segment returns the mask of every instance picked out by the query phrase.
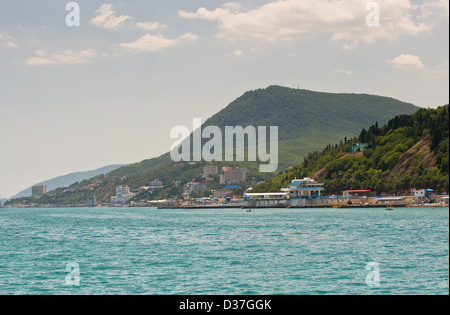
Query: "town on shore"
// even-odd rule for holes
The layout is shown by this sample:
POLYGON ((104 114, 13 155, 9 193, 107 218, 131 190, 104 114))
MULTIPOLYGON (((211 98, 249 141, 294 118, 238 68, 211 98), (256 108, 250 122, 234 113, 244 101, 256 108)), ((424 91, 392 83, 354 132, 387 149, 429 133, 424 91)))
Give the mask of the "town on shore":
MULTIPOLYGON (((83 204, 66 205, 63 207, 150 207, 163 209, 190 208, 311 208, 384 207, 388 206, 403 207, 449 207, 449 194, 435 194, 434 190, 429 188, 411 189, 410 195, 398 195, 378 194, 370 190, 343 190, 340 195, 324 195, 324 183, 318 182, 311 178, 294 179, 288 187, 282 188, 279 192, 253 193, 250 187, 241 195, 235 193, 234 189, 246 182, 246 168, 223 167, 220 176, 218 167, 214 165, 206 165, 203 170, 203 180, 199 182, 192 181, 183 185, 183 198, 179 199, 149 200, 136 200, 136 196, 144 191, 153 191, 164 188, 164 183, 158 180, 151 181, 148 186, 142 186, 132 189, 127 186, 120 186, 116 188, 116 194, 112 196, 109 203, 99 203, 95 195, 88 197, 87 203, 83 204), (208 182, 217 175, 222 189, 212 190, 210 196, 202 196, 207 190, 208 182)), ((32 187, 32 197, 36 202, 26 202, 15 204, 7 204, 7 208, 46 208, 58 206, 39 203, 39 198, 47 194, 47 188, 44 184, 32 187)), ((95 187, 102 186, 101 182, 97 181, 86 188, 93 191, 95 187)), ((180 185, 180 181, 175 181, 173 185, 180 185)))

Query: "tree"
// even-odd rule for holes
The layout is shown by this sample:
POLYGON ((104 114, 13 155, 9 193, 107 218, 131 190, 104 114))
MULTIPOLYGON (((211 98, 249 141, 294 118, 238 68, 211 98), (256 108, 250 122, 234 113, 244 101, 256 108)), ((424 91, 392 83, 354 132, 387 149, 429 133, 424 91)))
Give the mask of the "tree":
POLYGON ((359 137, 359 141, 363 143, 369 142, 368 141, 368 133, 366 129, 363 129, 361 132, 361 133, 359 137))
POLYGON ((439 129, 435 129, 433 132, 431 140, 431 146, 430 144, 431 150, 432 150, 436 149, 443 139, 442 131, 439 129))

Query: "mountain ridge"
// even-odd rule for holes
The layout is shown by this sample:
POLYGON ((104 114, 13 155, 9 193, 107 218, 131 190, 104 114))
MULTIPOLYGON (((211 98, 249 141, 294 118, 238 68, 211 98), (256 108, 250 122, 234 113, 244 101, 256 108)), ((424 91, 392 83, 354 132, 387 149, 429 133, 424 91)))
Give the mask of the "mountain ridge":
MULTIPOLYGON (((78 182, 94 177, 101 174, 106 174, 119 168, 125 166, 125 164, 116 164, 102 167, 94 170, 88 171, 76 172, 63 175, 38 183, 32 186, 42 185, 46 185, 48 192, 62 187, 66 187, 78 182)), ((32 193, 32 187, 30 187, 8 199, 15 199, 27 197, 31 197, 32 193)))
MULTIPOLYGON (((284 169, 298 163, 299 159, 311 151, 321 148, 330 143, 335 143, 347 136, 351 137, 370 125, 375 123, 384 124, 391 118, 401 114, 411 114, 420 109, 419 107, 387 97, 366 94, 346 93, 331 93, 294 89, 272 85, 264 89, 259 89, 246 92, 204 122, 202 128, 209 126, 218 126, 224 134, 225 126, 279 126, 279 147, 282 154, 279 157, 280 169, 284 169), (308 107, 308 114, 303 116, 301 112, 304 106, 308 107), (295 113, 288 112, 289 108, 296 108, 295 113), (364 110, 359 110, 362 105, 364 110), (322 141, 326 138, 327 142, 322 141)), ((135 169, 147 164, 153 166, 171 162, 168 152, 156 158, 145 160, 115 171, 111 175, 123 176, 127 175, 123 170, 133 174, 140 173, 135 169)))
MULTIPOLYGON (((335 93, 318 92, 274 86, 246 92, 217 113, 205 121, 202 127, 217 126, 223 131, 226 126, 279 126, 279 167, 277 172, 299 163, 307 153, 319 149, 330 143, 336 143, 345 137, 352 137, 371 124, 386 122, 395 115, 408 114, 418 111, 419 107, 390 98, 365 94, 335 93)), ((105 184, 94 191, 99 202, 108 202, 109 197, 114 194, 116 186, 127 185, 132 189, 143 186, 156 179, 163 180, 168 187, 152 198, 166 198, 179 195, 183 184, 189 181, 201 178, 202 167, 208 163, 203 162, 192 164, 185 162, 175 168, 168 152, 163 155, 119 168, 101 177, 105 184), (175 180, 181 181, 181 187, 175 189, 171 186, 175 180)), ((259 162, 213 162, 220 167, 224 166, 243 167, 247 168, 247 178, 255 183, 274 175, 259 172, 259 162)), ((86 202, 87 193, 65 197, 64 190, 60 188, 53 192, 45 201, 51 203, 66 202, 77 203, 86 202)), ((92 178, 79 184, 87 184, 96 178, 92 178)))

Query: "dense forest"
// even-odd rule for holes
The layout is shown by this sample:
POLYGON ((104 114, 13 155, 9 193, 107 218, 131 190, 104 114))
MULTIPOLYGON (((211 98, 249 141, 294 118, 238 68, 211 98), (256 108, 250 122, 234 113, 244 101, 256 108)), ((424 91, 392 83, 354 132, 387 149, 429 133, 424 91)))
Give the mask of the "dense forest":
POLYGON ((325 183, 326 194, 339 194, 342 190, 353 189, 367 189, 380 193, 407 193, 412 189, 430 188, 440 192, 448 192, 449 186, 449 110, 448 105, 434 109, 422 109, 411 115, 403 115, 397 116, 381 127, 376 124, 367 129, 363 129, 358 138, 350 139, 345 139, 339 144, 329 145, 321 152, 315 151, 307 155, 303 163, 293 167, 288 171, 255 187, 254 192, 265 192, 278 191, 282 187, 287 186, 294 178, 311 177, 325 183), (360 153, 350 153, 350 148, 358 143, 365 143, 369 145, 360 153))

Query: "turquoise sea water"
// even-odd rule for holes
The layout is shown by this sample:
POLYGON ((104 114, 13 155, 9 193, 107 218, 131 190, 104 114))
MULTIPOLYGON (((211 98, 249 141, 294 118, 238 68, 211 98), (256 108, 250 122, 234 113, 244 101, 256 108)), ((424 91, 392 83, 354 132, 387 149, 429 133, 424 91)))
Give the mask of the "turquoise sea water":
POLYGON ((256 209, 250 213, 237 209, 185 210, 161 210, 142 208, 101 208, 89 209, 74 208, 70 209, 0 209, 0 294, 323 294, 449 294, 449 208, 407 208, 388 211, 381 209, 256 209), (373 262, 379 265, 379 287, 370 287, 365 283, 370 271, 366 270, 367 264, 373 262), (69 274, 65 267, 73 262, 79 266, 80 278, 79 287, 65 281, 69 274))

